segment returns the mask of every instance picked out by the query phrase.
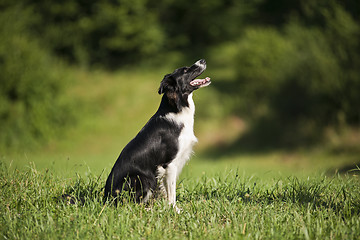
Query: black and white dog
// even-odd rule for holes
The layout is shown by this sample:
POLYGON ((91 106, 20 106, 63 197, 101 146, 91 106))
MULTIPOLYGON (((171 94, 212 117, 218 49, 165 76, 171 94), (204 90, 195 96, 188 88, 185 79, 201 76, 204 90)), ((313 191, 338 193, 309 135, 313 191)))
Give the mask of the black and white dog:
POLYGON ((210 78, 200 79, 195 79, 206 70, 206 61, 203 59, 198 61, 190 67, 184 67, 177 69, 172 73, 166 75, 161 82, 158 93, 163 95, 159 108, 137 135, 125 146, 112 169, 105 186, 105 200, 110 196, 116 197, 123 191, 131 192, 136 202, 144 202, 148 201, 155 191, 160 190, 163 195, 168 199, 170 205, 176 208, 176 181, 181 172, 183 167, 190 157, 193 145, 198 141, 193 132, 195 105, 192 98, 193 92, 201 87, 207 86, 211 83, 210 78))

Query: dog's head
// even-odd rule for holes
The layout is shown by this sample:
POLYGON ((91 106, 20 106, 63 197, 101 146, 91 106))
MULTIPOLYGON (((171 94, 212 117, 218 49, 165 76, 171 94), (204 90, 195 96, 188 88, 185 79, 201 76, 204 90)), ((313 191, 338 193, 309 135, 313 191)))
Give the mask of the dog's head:
POLYGON ((166 95, 172 105, 176 106, 179 111, 183 107, 187 107, 189 106, 187 101, 188 97, 193 91, 206 86, 210 85, 211 82, 209 77, 202 79, 195 79, 205 71, 206 67, 206 62, 203 58, 189 67, 184 67, 176 69, 173 73, 165 75, 163 80, 161 82, 160 87, 158 93, 166 95))

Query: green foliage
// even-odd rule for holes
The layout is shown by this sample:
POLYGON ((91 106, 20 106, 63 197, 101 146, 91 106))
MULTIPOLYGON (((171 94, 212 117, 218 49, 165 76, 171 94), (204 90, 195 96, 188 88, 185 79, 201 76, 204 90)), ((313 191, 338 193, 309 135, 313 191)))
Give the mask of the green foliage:
POLYGON ((1 164, 0 177, 1 192, 0 197, 2 204, 0 208, 0 237, 5 238, 35 239, 52 238, 63 238, 80 239, 89 238, 104 239, 117 238, 137 239, 141 238, 154 239, 171 239, 186 238, 207 239, 240 238, 263 239, 271 238, 294 239, 304 238, 313 239, 356 239, 360 230, 359 209, 360 191, 358 177, 338 176, 331 178, 320 176, 313 178, 285 178, 262 181, 240 175, 235 172, 217 173, 213 176, 185 180, 178 186, 177 193, 178 205, 183 211, 178 215, 165 200, 160 199, 147 205, 130 203, 117 207, 100 203, 103 181, 99 181, 99 177, 90 175, 86 178, 64 179, 54 176, 50 171, 40 172, 33 165, 26 171, 11 170, 1 164), (72 188, 73 197, 82 199, 69 204, 66 200, 61 200, 61 195, 66 192, 72 188))
POLYGON ((257 5, 259 1, 227 0, 229 1, 211 0, 205 2, 200 0, 185 0, 181 1, 171 0, 163 0, 161 6, 159 6, 159 18, 163 24, 162 26, 167 37, 166 46, 171 49, 178 49, 185 50, 189 54, 194 51, 198 54, 204 54, 208 47, 233 38, 238 36, 242 33, 242 29, 246 24, 250 22, 257 5))
POLYGON ((38 1, 29 1, 31 8, 36 9, 34 17, 38 20, 31 27, 32 32, 35 37, 41 36, 42 43, 47 45, 53 52, 63 57, 71 62, 74 62, 86 67, 92 64, 111 67, 118 67, 124 63, 132 62, 139 59, 156 53, 160 50, 163 40, 163 34, 159 26, 155 12, 151 11, 148 0, 137 0, 133 1, 121 0, 112 1, 108 0, 98 1, 76 1, 69 0, 60 2, 38 1))
MULTIPOLYGON (((360 105, 360 98, 356 93, 360 92, 360 72, 359 68, 360 60, 360 45, 358 40, 360 36, 360 23, 353 17, 349 11, 335 1, 325 3, 321 1, 300 3, 300 10, 292 9, 284 12, 285 17, 272 20, 276 22, 281 22, 280 28, 268 27, 251 27, 245 30, 244 35, 235 43, 231 44, 233 52, 227 61, 236 71, 236 81, 232 81, 229 93, 233 95, 239 95, 238 104, 234 105, 234 112, 240 115, 246 116, 253 120, 252 133, 255 139, 259 139, 259 143, 282 146, 296 146, 303 143, 310 144, 321 138, 321 131, 328 126, 342 126, 346 124, 358 125, 360 121, 360 112, 353 106, 360 105)), ((270 7, 265 2, 263 6, 270 7)), ((219 59, 221 55, 214 58, 219 59)))
POLYGON ((290 25, 286 33, 281 34, 274 30, 250 30, 239 44, 238 59, 239 68, 238 69, 239 84, 243 89, 247 98, 246 105, 252 108, 257 104, 266 105, 271 109, 273 114, 281 118, 296 119, 312 117, 316 116, 315 120, 322 122, 326 120, 331 121, 338 113, 342 109, 335 109, 334 104, 338 95, 339 88, 342 82, 341 75, 337 60, 331 50, 324 35, 320 31, 314 30, 308 30, 297 25, 290 25), (255 98, 257 101, 253 102, 255 98))
POLYGON ((74 118, 66 102, 60 97, 66 83, 66 75, 62 72, 63 68, 55 62, 49 54, 34 40, 27 35, 26 30, 26 23, 25 19, 30 15, 31 10, 14 7, 0 14, 0 70, 1 74, 0 79, 0 151, 6 151, 10 148, 17 147, 33 147, 37 142, 45 140, 57 133, 61 132, 61 127, 65 125, 74 118), (18 19, 19 14, 23 16, 23 19, 18 19))
POLYGON ((115 68, 130 63, 137 63, 141 60, 148 59, 153 60, 154 56, 171 51, 185 51, 188 55, 204 53, 208 47, 223 41, 238 36, 246 22, 250 20, 249 16, 255 12, 258 2, 238 1, 233 0, 229 1, 213 0, 205 2, 185 0, 181 1, 167 0, 160 1, 148 0, 125 0, 77 1, 67 0, 59 2, 21 0, 16 3, 5 1, 4 8, 11 6, 27 6, 34 10, 30 18, 29 29, 33 37, 37 38, 57 55, 62 57, 72 63, 79 64, 84 67, 95 65, 105 67, 115 68))

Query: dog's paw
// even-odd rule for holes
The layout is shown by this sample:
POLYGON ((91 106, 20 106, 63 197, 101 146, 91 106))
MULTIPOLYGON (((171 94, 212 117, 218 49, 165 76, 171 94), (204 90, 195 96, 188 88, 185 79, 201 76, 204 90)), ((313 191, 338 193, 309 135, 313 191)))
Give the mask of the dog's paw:
POLYGON ((176 203, 169 203, 169 206, 173 208, 176 212, 177 214, 178 212, 178 214, 182 212, 182 209, 177 207, 176 203))
POLYGON ((173 205, 173 209, 177 212, 176 213, 180 214, 182 211, 182 209, 177 207, 176 205, 173 205))

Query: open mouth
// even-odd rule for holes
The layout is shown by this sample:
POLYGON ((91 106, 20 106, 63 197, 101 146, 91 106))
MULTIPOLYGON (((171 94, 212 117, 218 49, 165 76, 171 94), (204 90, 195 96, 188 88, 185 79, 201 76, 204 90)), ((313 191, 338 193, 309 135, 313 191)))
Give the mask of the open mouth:
POLYGON ((206 79, 195 79, 190 82, 190 85, 196 87, 205 87, 211 84, 211 79, 208 77, 204 78, 206 79))

